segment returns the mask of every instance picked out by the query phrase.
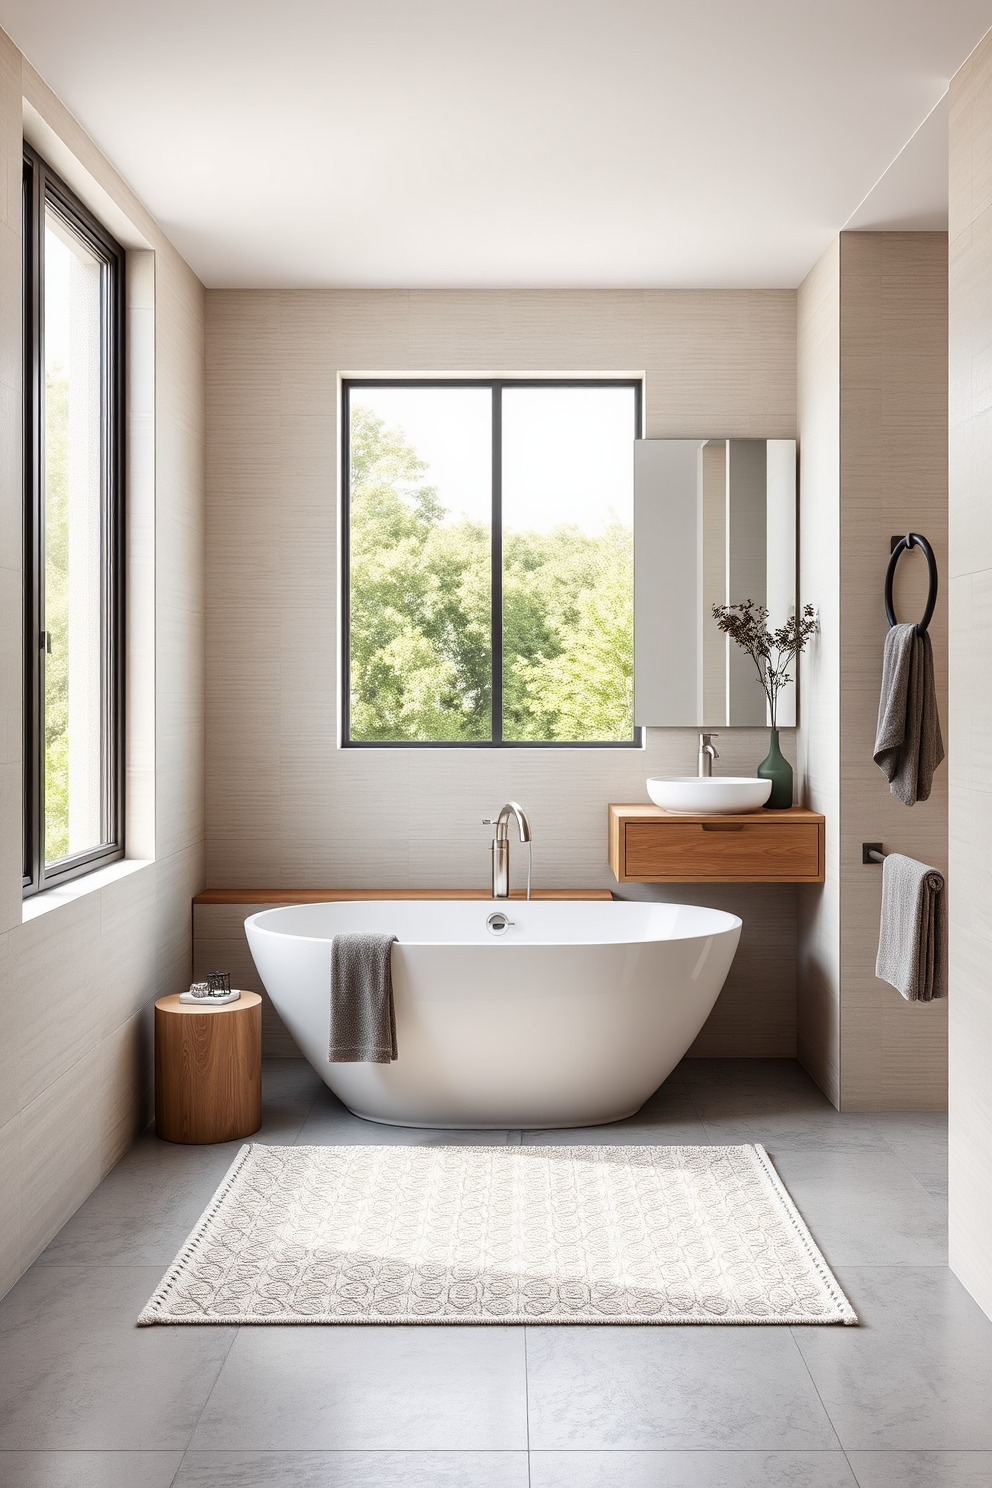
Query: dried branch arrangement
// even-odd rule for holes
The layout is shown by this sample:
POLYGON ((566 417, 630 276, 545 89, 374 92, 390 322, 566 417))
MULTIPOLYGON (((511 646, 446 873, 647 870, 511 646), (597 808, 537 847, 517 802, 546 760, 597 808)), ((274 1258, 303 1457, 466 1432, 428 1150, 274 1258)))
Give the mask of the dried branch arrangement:
POLYGON ((752 658, 769 705, 772 729, 777 727, 777 706, 780 689, 793 679, 788 669, 805 648, 817 628, 814 607, 807 603, 801 612, 790 616, 784 625, 771 631, 767 624, 769 610, 749 600, 738 604, 712 606, 712 612, 719 629, 752 658))

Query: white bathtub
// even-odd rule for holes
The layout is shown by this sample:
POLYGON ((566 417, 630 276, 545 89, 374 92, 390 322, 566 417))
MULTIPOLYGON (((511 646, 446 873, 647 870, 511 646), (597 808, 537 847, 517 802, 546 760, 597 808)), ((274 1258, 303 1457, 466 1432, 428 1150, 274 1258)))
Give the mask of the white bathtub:
POLYGON ((311 904, 262 911, 245 921, 250 950, 272 1002, 307 1058, 333 1092, 357 1115, 377 1122, 424 1127, 495 1129, 588 1126, 616 1121, 634 1113, 669 1074, 699 1033, 722 987, 738 944, 742 921, 729 913, 686 905, 609 902, 484 901, 376 901, 311 904), (393 933, 392 964, 398 1057, 392 1064, 328 1062, 330 946, 334 934, 372 930, 393 933), (486 917, 501 909, 514 922, 501 938, 489 933, 486 917))

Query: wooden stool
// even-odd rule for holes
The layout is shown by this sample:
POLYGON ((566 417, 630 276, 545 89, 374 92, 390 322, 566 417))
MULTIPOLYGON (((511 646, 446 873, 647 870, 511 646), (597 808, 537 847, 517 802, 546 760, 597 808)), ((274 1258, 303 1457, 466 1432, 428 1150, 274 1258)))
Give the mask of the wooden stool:
POLYGON ((180 1002, 178 994, 159 999, 155 1005, 155 1100, 157 1135, 168 1141, 192 1145, 224 1142, 252 1135, 261 1124, 261 996, 244 990, 237 1001, 213 1007, 180 1002))

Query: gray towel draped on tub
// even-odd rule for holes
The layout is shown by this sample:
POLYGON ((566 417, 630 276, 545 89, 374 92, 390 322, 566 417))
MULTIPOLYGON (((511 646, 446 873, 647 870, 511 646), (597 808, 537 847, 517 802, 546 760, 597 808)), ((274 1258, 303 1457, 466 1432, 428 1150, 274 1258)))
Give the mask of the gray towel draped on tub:
POLYGON ((946 996, 946 964, 947 914, 944 877, 939 871, 900 854, 888 854, 883 861, 882 906, 876 977, 895 986, 908 1001, 928 1001, 946 996))
POLYGON ((331 965, 329 1062, 364 1062, 387 1063, 397 1058, 395 1019, 391 973, 391 949, 396 940, 394 934, 354 933, 334 936, 331 945, 331 965))
POLYGON ((945 757, 935 694, 932 647, 928 633, 919 635, 914 624, 899 624, 890 628, 885 639, 882 681, 874 759, 889 780, 891 792, 909 806, 928 799, 935 769, 945 757))

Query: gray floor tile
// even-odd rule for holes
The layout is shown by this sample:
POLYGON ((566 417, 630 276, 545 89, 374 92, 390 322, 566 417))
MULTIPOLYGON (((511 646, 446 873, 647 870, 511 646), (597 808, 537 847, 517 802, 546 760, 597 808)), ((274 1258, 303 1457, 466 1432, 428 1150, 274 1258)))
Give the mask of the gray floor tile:
POLYGON ((947 1268, 894 1267, 837 1268, 838 1279, 862 1320, 859 1328, 796 1328, 794 1334, 844 1449, 992 1451, 992 1323, 947 1268))
POLYGON ((527 1145, 673 1145, 685 1146, 706 1145, 706 1133, 701 1123, 657 1121, 646 1120, 636 1116, 623 1122, 585 1128, 553 1129, 521 1132, 521 1142, 527 1145))
POLYGON ((884 1149, 856 1152, 799 1152, 770 1147, 773 1163, 831 1265, 947 1265, 947 1223, 945 1206, 927 1194, 894 1153, 884 1149))
POLYGON ((669 1087, 667 1083, 645 1102, 638 1112, 622 1121, 591 1127, 529 1131, 522 1133, 522 1141, 529 1144, 556 1145, 584 1144, 601 1145, 643 1144, 648 1145, 701 1145, 706 1143, 706 1133, 688 1093, 681 1084, 669 1087))
POLYGON ((0 1483, 5 1488, 139 1488, 171 1488, 182 1458, 182 1452, 111 1451, 0 1451, 0 1483))
POLYGON ((21 1280, 0 1306, 0 1449, 169 1450, 185 1448, 233 1340, 235 1329, 222 1327, 135 1328, 135 1318, 161 1279, 161 1268, 71 1268, 36 1265, 21 1280))
POLYGON ((262 1080, 263 1100, 301 1100, 308 1097, 312 1099, 326 1087, 318 1074, 303 1057, 263 1059, 262 1064, 262 1080))
POLYGON ((867 1153, 891 1154, 891 1150, 871 1123, 860 1115, 842 1116, 830 1109, 832 1113, 791 1109, 746 1112, 736 1117, 717 1117, 707 1113, 703 1118, 708 1141, 716 1143, 745 1141, 759 1143, 771 1151, 814 1150, 856 1154, 867 1153))
POLYGON ((840 1446, 787 1328, 705 1326, 644 1328, 572 1327, 527 1330, 531 1449, 643 1450, 662 1449, 835 1450, 840 1446))
POLYGON ((489 1131, 453 1130, 394 1126, 358 1118, 331 1096, 326 1101, 320 1096, 296 1138, 297 1145, 403 1145, 440 1144, 503 1145, 507 1139, 506 1130, 489 1131))
POLYGON ((217 1452, 189 1451, 185 1457, 173 1488, 528 1488, 527 1452, 404 1452, 217 1452))
POLYGON ((852 1452, 848 1454, 860 1488, 988 1488, 992 1483, 992 1452, 877 1451, 873 1452, 852 1452))
POLYGON ((524 1330, 498 1327, 299 1327, 241 1328, 189 1444, 196 1450, 523 1450, 527 1446, 524 1330))
POLYGON ((815 1083, 799 1063, 792 1059, 701 1059, 687 1058, 682 1060, 675 1072, 691 1092, 726 1089, 743 1090, 756 1088, 767 1094, 777 1091, 808 1093, 826 1099, 815 1083))
POLYGON ((136 1266, 169 1264, 207 1205, 234 1157, 233 1151, 210 1148, 187 1149, 178 1161, 160 1155, 167 1145, 153 1138, 141 1140, 143 1148, 149 1142, 159 1149, 158 1160, 138 1172, 132 1163, 129 1182, 105 1180, 68 1222, 40 1256, 38 1265, 136 1266))
POLYGON ((705 1134, 701 1127, 682 1125, 661 1128, 647 1126, 630 1129, 620 1135, 610 1126, 530 1131, 524 1131, 521 1135, 522 1145, 557 1146, 586 1145, 590 1146, 635 1145, 689 1146, 706 1145, 705 1134))
POLYGON ((790 1452, 749 1452, 728 1450, 724 1451, 562 1452, 533 1452, 531 1456, 531 1488, 859 1488, 843 1451, 790 1452))
POLYGON ((946 1184, 948 1165, 947 1113, 873 1113, 871 1119, 876 1128, 890 1146, 900 1157, 909 1170, 927 1186, 942 1181, 946 1184))
POLYGON ((168 1265, 206 1207, 242 1143, 192 1147, 161 1141, 149 1133, 138 1141, 61 1230, 39 1259, 39 1265, 168 1265))

